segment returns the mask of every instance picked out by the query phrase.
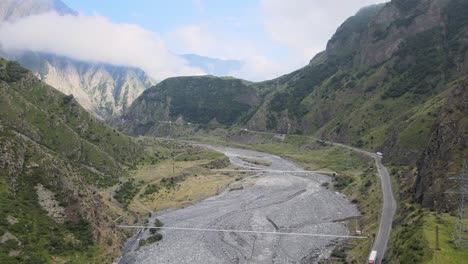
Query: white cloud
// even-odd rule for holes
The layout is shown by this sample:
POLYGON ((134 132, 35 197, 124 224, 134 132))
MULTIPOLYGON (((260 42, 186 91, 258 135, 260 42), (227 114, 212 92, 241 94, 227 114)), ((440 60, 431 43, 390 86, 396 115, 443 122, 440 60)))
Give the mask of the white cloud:
POLYGON ((196 24, 184 26, 166 34, 164 40, 171 49, 179 53, 191 53, 206 56, 224 59, 242 59, 256 54, 256 47, 254 42, 235 35, 230 32, 223 32, 220 30, 214 30, 209 24, 205 23, 203 24, 196 24))
MULTIPOLYGON (((325 45, 340 24, 362 7, 386 0, 296 0, 292 1, 276 0, 260 0, 259 10, 252 10, 257 17, 248 23, 259 22, 266 34, 244 34, 239 26, 242 21, 239 17, 226 17, 223 23, 201 22, 177 28, 161 36, 136 25, 110 22, 107 18, 98 15, 88 16, 62 16, 52 13, 27 17, 12 24, 6 23, 0 25, 0 44, 4 48, 33 50, 53 53, 81 60, 101 62, 137 67, 141 68, 157 79, 173 76, 203 74, 201 70, 190 67, 184 59, 168 50, 179 53, 190 53, 217 58, 244 60, 244 64, 241 70, 232 73, 233 76, 253 80, 264 80, 282 75, 306 65, 315 54, 325 49, 325 45)), ((193 5, 199 12, 204 13, 204 5, 209 4, 199 0, 192 0, 193 5)))
POLYGON ((290 63, 283 63, 273 59, 268 58, 262 54, 261 49, 253 41, 246 39, 241 36, 235 36, 230 32, 222 32, 216 30, 205 22, 204 24, 188 25, 177 29, 165 35, 164 38, 168 46, 179 53, 190 53, 217 58, 242 60, 243 64, 242 68, 228 74, 232 76, 252 81, 260 81, 273 78, 286 73, 290 70, 294 69, 290 63))
POLYGON ((14 23, 3 23, 0 27, 0 42, 3 48, 8 49, 27 50, 48 52, 86 61, 102 62, 117 65, 140 67, 154 77, 160 79, 172 76, 203 74, 201 70, 186 66, 186 61, 168 51, 160 37, 157 33, 146 30, 138 26, 130 24, 119 24, 111 22, 106 18, 98 15, 90 16, 61 16, 55 13, 45 14, 27 17, 14 23))
POLYGON ((296 52, 302 57, 304 62, 306 62, 319 52, 325 49, 326 44, 341 23, 354 14, 362 7, 377 3, 387 2, 389 0, 330 0, 326 1, 320 0, 296 0, 292 1, 276 0, 261 0, 261 15, 263 24, 265 29, 274 42, 285 45, 296 52))
POLYGON ((260 81, 274 78, 287 73, 284 68, 288 68, 288 65, 291 66, 291 64, 286 64, 279 61, 275 61, 268 58, 260 55, 255 55, 257 56, 252 56, 246 59, 241 69, 230 73, 230 75, 240 78, 252 81, 260 81))

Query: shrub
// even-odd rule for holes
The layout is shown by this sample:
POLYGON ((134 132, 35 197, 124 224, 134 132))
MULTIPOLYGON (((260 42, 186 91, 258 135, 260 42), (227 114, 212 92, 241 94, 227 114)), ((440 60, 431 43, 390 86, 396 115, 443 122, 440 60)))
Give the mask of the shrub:
POLYGON ((6 81, 9 82, 15 82, 19 80, 25 76, 27 74, 28 70, 27 70, 20 65, 19 63, 11 61, 12 62, 8 62, 6 69, 6 73, 7 77, 6 81))

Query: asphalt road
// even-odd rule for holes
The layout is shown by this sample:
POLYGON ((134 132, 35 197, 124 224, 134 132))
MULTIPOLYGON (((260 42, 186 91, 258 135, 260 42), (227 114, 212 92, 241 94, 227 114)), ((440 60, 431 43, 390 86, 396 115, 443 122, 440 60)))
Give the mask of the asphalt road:
POLYGON ((361 153, 373 158, 375 162, 381 182, 382 195, 383 199, 383 204, 381 210, 381 214, 380 218, 379 229, 374 242, 372 250, 377 250, 377 264, 381 263, 384 256, 391 233, 392 227, 393 218, 397 207, 396 202, 394 198, 393 193, 390 176, 386 168, 382 163, 382 158, 374 153, 346 145, 340 143, 328 142, 329 143, 353 150, 357 152, 361 153))
MULTIPOLYGON (((210 147, 224 153, 235 165, 265 169, 264 166, 247 163, 238 157, 255 158, 272 164, 267 169, 289 172, 265 171, 236 183, 223 193, 182 209, 158 212, 155 216, 161 220, 166 227, 176 227, 206 230, 212 229, 258 231, 262 233, 242 232, 218 232, 182 230, 160 230, 164 237, 162 241, 134 250, 127 252, 119 263, 200 263, 206 264, 235 263, 317 263, 320 258, 328 257, 335 244, 345 238, 284 235, 272 234, 276 232, 339 235, 349 235, 346 225, 346 219, 359 216, 358 210, 345 196, 322 187, 322 183, 330 181, 330 177, 315 173, 293 173, 304 170, 295 164, 274 155, 239 149, 220 147, 210 147)), ((146 238, 150 233, 144 230, 136 239, 146 238)))

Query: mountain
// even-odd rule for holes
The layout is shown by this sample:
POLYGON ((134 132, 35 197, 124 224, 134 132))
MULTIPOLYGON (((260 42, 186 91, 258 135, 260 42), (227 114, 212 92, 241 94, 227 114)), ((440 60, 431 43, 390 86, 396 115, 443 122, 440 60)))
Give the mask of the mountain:
POLYGON ((460 102, 456 129, 444 120, 450 106, 444 106, 449 102, 457 100, 450 99, 468 76, 468 41, 466 37, 468 30, 468 20, 465 15, 468 11, 468 2, 459 0, 395 0, 389 3, 364 8, 341 25, 328 43, 326 50, 318 55, 304 68, 273 81, 256 85, 270 86, 266 99, 247 123, 249 128, 259 130, 283 130, 290 123, 294 132, 314 135, 385 153, 387 162, 396 165, 419 165, 418 171, 406 180, 404 190, 412 194, 408 187, 418 182, 418 199, 424 200, 424 205, 431 207, 437 204, 445 208, 451 203, 443 193, 453 186, 448 179, 452 175, 460 172, 462 160, 466 155, 466 135, 457 130, 466 126, 466 119, 461 118, 464 106, 460 102), (457 135, 446 147, 451 149, 442 155, 433 153, 444 149, 431 147, 430 141, 441 142, 442 138, 447 139, 439 131, 450 130, 457 135), (445 162, 454 164, 442 170, 442 166, 428 163, 425 170, 419 160, 426 160, 429 153, 433 156, 445 157, 445 162), (439 188, 430 187, 437 182, 448 182, 439 188), (427 177, 428 169, 434 177, 427 177), (439 200, 428 201, 436 196, 439 200))
MULTIPOLYGON (((37 77, 66 94, 73 94, 81 105, 101 118, 105 118, 119 113, 127 108, 133 101, 138 96, 147 88, 155 84, 155 80, 150 77, 141 69, 100 63, 81 61, 62 56, 38 52, 24 51, 0 51, 1 55, 11 60, 17 61, 24 67, 32 71, 37 77)), ((2 2, 0 9, 0 21, 13 22, 24 17, 53 11, 61 15, 78 15, 60 0, 8 0, 2 2)))
POLYGON ((186 60, 187 60, 189 66, 203 70, 206 74, 218 76, 227 76, 232 75, 232 73, 236 71, 241 69, 243 62, 238 60, 226 60, 207 57, 202 56, 194 54, 184 54, 180 56, 186 60))
POLYGON ((61 15, 77 15, 77 12, 70 8, 60 0, 2 0, 0 7, 0 21, 6 21, 13 22, 19 19, 27 16, 40 14, 53 11, 61 15))
POLYGON ((227 126, 235 124, 251 110, 253 106, 258 105, 259 99, 256 90, 250 87, 248 82, 233 78, 222 78, 211 76, 198 76, 196 77, 177 77, 166 79, 155 86, 145 91, 122 116, 115 124, 119 124, 120 128, 130 134, 135 135, 160 135, 165 133, 163 131, 169 122, 181 123, 210 124, 227 126))
MULTIPOLYGON (((468 160, 468 15, 468 0, 394 0, 388 3, 364 8, 343 23, 329 41, 325 50, 314 57, 307 66, 273 80, 248 84, 248 88, 256 92, 258 99, 222 126, 216 126, 209 118, 204 120, 205 112, 188 108, 191 122, 201 123, 206 132, 212 128, 239 127, 255 130, 308 135, 344 143, 372 151, 382 151, 385 165, 389 168, 399 206, 393 224, 393 229, 384 263, 427 263, 442 255, 447 259, 452 259, 451 254, 463 257, 466 251, 455 247, 453 232, 459 220, 455 217, 460 199, 455 192, 462 191, 454 177, 468 170, 462 165, 468 160), (444 252, 436 250, 434 229, 438 226, 443 229, 444 252)), ((160 91, 156 86, 136 99, 120 120, 119 126, 125 133, 152 135, 164 135, 164 129, 152 129, 153 125, 163 120, 175 120, 186 117, 178 110, 185 108, 186 102, 166 96, 167 91, 160 91), (134 120, 144 120, 135 125, 134 120)), ((195 95, 185 94, 187 100, 199 109, 208 101, 208 94, 201 92, 195 95)), ((172 94, 182 94, 187 88, 186 79, 174 78, 168 88, 172 94)), ((165 131, 177 131, 173 135, 185 135, 194 131, 192 127, 174 125, 165 131)), ((229 89, 218 89, 216 96, 226 101, 236 98, 229 89)), ((218 87, 221 78, 205 78, 202 87, 218 87)), ((220 108, 214 108, 220 114, 224 109, 220 108)))
POLYGON ((103 252, 97 253, 98 248, 108 253, 107 259, 119 252, 118 246, 124 241, 124 236, 113 228, 111 212, 98 191, 98 187, 111 186, 118 182, 119 177, 126 175, 127 168, 134 166, 142 155, 143 148, 132 139, 119 133, 103 124, 82 108, 72 96, 65 95, 40 81, 31 73, 16 63, 0 59, 0 235, 2 242, 0 249, 0 263, 50 263, 54 258, 54 262, 102 262, 97 259, 93 259, 103 252))
MULTIPOLYGON (((364 8, 344 22, 328 42, 326 50, 315 56, 306 67, 272 80, 248 85, 249 89, 254 90, 259 98, 236 117, 232 116, 233 125, 245 126, 252 130, 275 131, 312 135, 350 144, 370 150, 384 152, 386 163, 405 169, 407 177, 400 178, 403 194, 413 197, 427 207, 451 208, 455 203, 443 193, 455 185, 447 179, 461 170, 462 159, 466 159, 466 92, 465 84, 468 77, 468 2, 461 0, 394 0, 388 3, 364 8)), ((188 118, 177 109, 184 108, 185 101, 174 100, 169 104, 171 97, 166 97, 169 86, 163 92, 153 88, 136 100, 123 116, 123 128, 132 123, 133 118, 147 122, 156 122, 160 120, 175 120, 180 116, 188 118)), ((187 89, 186 78, 170 79, 170 91, 174 94, 182 93, 187 89)), ((207 124, 211 119, 204 119, 204 111, 190 111, 190 121, 207 124)), ((203 87, 217 87, 220 78, 204 78, 203 87)), ((230 90, 220 89, 216 95, 227 100, 234 98, 230 90)), ((206 94, 201 93, 190 99, 200 105, 204 102, 206 94)), ((137 134, 148 130, 132 130, 137 134)))
POLYGON ((18 61, 21 65, 30 70, 40 79, 66 94, 72 94, 82 106, 101 117, 107 117, 119 113, 127 108, 133 101, 138 96, 147 88, 157 83, 143 71, 137 68, 118 66, 100 63, 94 63, 75 60, 66 57, 43 53, 33 52, 20 52, 18 53, 8 53, 7 58, 18 61))

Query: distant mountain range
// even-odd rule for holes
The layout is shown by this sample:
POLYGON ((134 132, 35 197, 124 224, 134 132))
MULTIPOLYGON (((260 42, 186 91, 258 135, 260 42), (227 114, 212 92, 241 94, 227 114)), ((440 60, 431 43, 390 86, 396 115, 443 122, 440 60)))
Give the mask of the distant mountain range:
POLYGON ((23 66, 30 70, 40 79, 66 94, 72 94, 83 107, 103 118, 112 115, 117 114, 126 109, 146 88, 156 84, 155 80, 148 76, 145 72, 140 69, 99 63, 95 63, 80 61, 57 55, 35 52, 19 52, 15 53, 3 54, 6 58, 17 61, 23 66))
MULTIPOLYGON (((117 115, 128 108, 136 97, 149 87, 157 83, 157 79, 152 78, 141 69, 117 65, 112 65, 101 63, 82 61, 58 55, 39 52, 21 51, 0 51, 0 55, 10 60, 16 60, 23 66, 31 71, 40 79, 66 94, 73 94, 79 103, 86 109, 104 119, 110 116, 117 115)), ((61 15, 77 15, 78 13, 59 0, 2 0, 0 7, 0 21, 13 22, 28 16, 54 11, 61 15)), ((180 55, 187 61, 189 66, 201 69, 208 74, 222 76, 228 75, 241 67, 242 62, 234 60, 224 60, 205 57, 193 54, 180 55)))
POLYGON ((243 65, 243 62, 239 60, 226 60, 207 57, 202 56, 194 54, 183 54, 182 57, 187 60, 190 66, 201 69, 206 73, 210 75, 221 76, 227 76, 232 75, 233 72, 240 70, 243 65))

